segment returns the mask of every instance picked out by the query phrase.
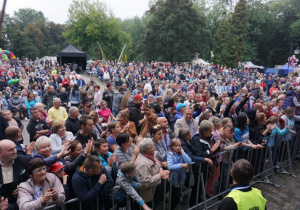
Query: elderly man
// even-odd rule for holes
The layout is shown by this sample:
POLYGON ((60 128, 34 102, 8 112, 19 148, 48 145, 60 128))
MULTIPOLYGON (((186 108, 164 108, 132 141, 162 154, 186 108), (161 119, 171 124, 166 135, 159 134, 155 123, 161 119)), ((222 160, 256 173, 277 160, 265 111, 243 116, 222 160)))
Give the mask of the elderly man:
POLYGON ((65 121, 67 120, 68 116, 67 112, 65 108, 61 106, 61 99, 59 98, 54 98, 53 101, 53 107, 49 109, 48 114, 48 119, 50 120, 54 120, 54 121, 58 120, 65 121))
POLYGON ((68 119, 67 119, 65 124, 66 128, 66 130, 72 132, 74 136, 75 136, 78 131, 79 129, 80 131, 79 121, 78 123, 79 109, 76 107, 71 107, 69 110, 69 115, 68 119))
POLYGON ((170 149, 171 140, 174 138, 174 134, 173 132, 168 125, 168 122, 166 118, 164 117, 159 117, 157 120, 157 125, 158 123, 161 127, 163 132, 162 136, 163 135, 162 139, 164 142, 168 150, 170 149))
POLYGON ((28 177, 25 171, 25 167, 30 160, 31 158, 27 156, 17 155, 17 152, 16 145, 13 141, 5 139, 5 140, 0 141, 0 165, 1 163, 0 172, 0 185, 10 184, 11 183, 10 189, 12 197, 8 200, 9 203, 9 209, 14 209, 14 208, 16 204, 16 200, 18 193, 17 185, 27 180, 29 178, 28 177))
POLYGON ((198 128, 197 121, 192 117, 193 115, 193 111, 192 107, 188 106, 184 108, 184 117, 180 119, 177 120, 174 126, 174 132, 177 137, 179 133, 179 130, 182 128, 189 128, 192 136, 196 134, 198 132, 198 128))

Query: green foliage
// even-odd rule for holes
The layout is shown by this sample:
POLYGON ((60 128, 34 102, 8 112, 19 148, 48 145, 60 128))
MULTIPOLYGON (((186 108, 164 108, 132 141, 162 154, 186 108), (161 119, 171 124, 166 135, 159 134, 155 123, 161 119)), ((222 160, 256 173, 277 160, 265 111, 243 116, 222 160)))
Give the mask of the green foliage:
POLYGON ((231 21, 230 34, 231 38, 230 53, 232 57, 232 58, 229 62, 230 66, 236 66, 239 61, 243 61, 243 55, 245 48, 245 44, 247 33, 246 28, 247 30, 247 15, 246 0, 240 0, 236 5, 231 21))
POLYGON ((46 20, 43 13, 41 11, 37 11, 29 8, 24 8, 26 9, 19 9, 18 11, 14 12, 14 18, 20 27, 22 31, 29 23, 33 22, 33 20, 37 20, 46 21, 46 20))
POLYGON ((100 43, 105 55, 107 59, 116 59, 118 58, 125 43, 128 43, 126 50, 126 53, 130 53, 131 41, 130 35, 122 30, 120 20, 116 18, 112 15, 107 15, 105 6, 99 2, 91 2, 87 0, 80 1, 74 0, 69 9, 69 19, 67 23, 67 31, 63 34, 68 40, 68 41, 76 46, 81 47, 82 50, 87 51, 90 56, 94 59, 98 58, 97 53, 97 40, 100 43))
POLYGON ((225 18, 217 30, 214 40, 215 45, 214 50, 215 57, 214 58, 214 63, 216 63, 228 66, 230 65, 231 56, 230 51, 231 40, 230 33, 230 27, 229 23, 225 18))
POLYGON ((151 8, 149 12, 150 18, 145 30, 141 37, 138 49, 140 54, 145 58, 149 60, 154 59, 165 61, 189 61, 195 53, 201 51, 201 35, 204 34, 204 21, 200 19, 198 13, 193 7, 192 2, 187 0, 167 0, 165 1, 159 1, 154 5, 151 8))

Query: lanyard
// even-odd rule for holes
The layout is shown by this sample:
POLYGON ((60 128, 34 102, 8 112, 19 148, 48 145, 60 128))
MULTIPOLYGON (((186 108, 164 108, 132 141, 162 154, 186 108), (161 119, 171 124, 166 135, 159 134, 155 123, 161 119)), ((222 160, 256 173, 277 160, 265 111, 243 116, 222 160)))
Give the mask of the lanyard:
POLYGON ((240 190, 249 188, 251 186, 247 185, 249 186, 237 187, 236 187, 232 189, 231 189, 230 193, 231 192, 234 190, 240 190))

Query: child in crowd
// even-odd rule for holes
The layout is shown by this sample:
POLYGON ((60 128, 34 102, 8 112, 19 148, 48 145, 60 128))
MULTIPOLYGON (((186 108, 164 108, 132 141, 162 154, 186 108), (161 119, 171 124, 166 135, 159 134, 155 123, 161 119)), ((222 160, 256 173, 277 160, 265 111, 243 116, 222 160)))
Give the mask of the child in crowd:
POLYGON ((184 151, 181 146, 181 143, 179 139, 175 138, 171 140, 170 149, 170 150, 167 155, 167 160, 168 170, 174 173, 172 173, 172 192, 171 205, 171 209, 175 209, 177 204, 180 202, 181 191, 180 188, 181 184, 184 183, 186 176, 185 170, 181 170, 184 169, 188 169, 188 168, 191 163, 191 159, 184 151))
MULTIPOLYGON (((135 201, 145 210, 150 210, 150 209, 146 204, 143 199, 136 191, 136 189, 142 188, 143 184, 139 174, 137 173, 136 172, 136 167, 133 163, 127 162, 123 162, 121 165, 117 175, 116 186, 120 186, 121 190, 122 191, 118 193, 121 193, 125 191, 127 195, 128 195, 135 201)), ((118 209, 125 209, 127 203, 127 199, 125 197, 122 202, 118 203, 118 209)))
POLYGON ((120 125, 116 122, 110 122, 112 123, 108 123, 108 125, 107 129, 110 134, 106 139, 108 143, 109 149, 110 152, 114 152, 117 147, 116 137, 117 137, 119 133, 120 135, 121 129, 120 125))
POLYGON ((105 138, 101 138, 96 141, 95 142, 94 147, 95 145, 95 149, 98 154, 98 156, 101 160, 103 167, 105 167, 109 174, 111 174, 113 170, 112 171, 112 167, 116 166, 116 163, 118 159, 118 155, 112 155, 111 151, 110 153, 109 150, 108 143, 105 138))

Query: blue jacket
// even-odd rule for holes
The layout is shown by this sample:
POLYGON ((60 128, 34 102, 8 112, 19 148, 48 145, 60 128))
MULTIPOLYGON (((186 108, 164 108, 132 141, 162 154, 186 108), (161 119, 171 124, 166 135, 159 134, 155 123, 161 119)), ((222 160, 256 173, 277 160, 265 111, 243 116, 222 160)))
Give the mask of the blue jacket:
POLYGON ((176 186, 185 181, 186 175, 185 170, 183 170, 182 165, 184 163, 191 164, 191 159, 186 153, 182 154, 178 154, 175 152, 169 151, 167 155, 167 158, 168 170, 172 171, 172 184, 176 186), (179 178, 181 177, 181 181, 179 183, 179 178), (181 176, 180 175, 181 172, 181 176))
POLYGON ((75 95, 72 95, 72 90, 70 91, 69 100, 71 104, 77 104, 78 103, 79 104, 81 99, 80 98, 80 91, 76 90, 75 93, 75 95))
POLYGON ((1 99, 3 103, 3 105, 4 105, 2 109, 4 110, 8 110, 9 109, 9 105, 7 100, 6 99, 4 95, 1 99))
POLYGON ((82 87, 86 86, 86 84, 84 80, 82 79, 83 80, 78 79, 77 82, 78 86, 81 87, 82 87))
POLYGON ((287 132, 288 134, 288 129, 285 128, 281 130, 280 130, 277 125, 272 131, 271 135, 270 135, 268 140, 267 142, 267 146, 269 147, 273 147, 275 142, 276 135, 277 135, 281 136, 286 134, 287 132))
POLYGON ((286 94, 286 98, 282 107, 283 111, 284 110, 288 107, 295 107, 293 100, 292 102, 293 97, 296 97, 296 93, 292 90, 288 90, 286 94))
POLYGON ((86 175, 83 171, 84 167, 84 165, 80 167, 78 167, 76 172, 73 176, 72 179, 72 183, 73 189, 76 195, 82 202, 82 209, 92 210, 96 210, 97 208, 97 195, 99 198, 99 209, 103 209, 105 197, 106 194, 108 194, 110 189, 114 187, 114 183, 112 177, 110 176, 105 168, 102 169, 101 173, 97 175, 91 176, 86 175), (106 175, 107 180, 102 186, 98 181, 99 179, 102 174, 106 175))
POLYGON ((174 125, 172 126, 174 126, 177 120, 182 118, 185 116, 183 114, 177 111, 174 117, 174 125))
POLYGON ((27 99, 25 100, 25 104, 27 108, 29 116, 30 114, 31 107, 32 109, 35 105, 35 104, 39 102, 37 98, 34 98, 34 100, 31 100, 29 103, 27 99))

